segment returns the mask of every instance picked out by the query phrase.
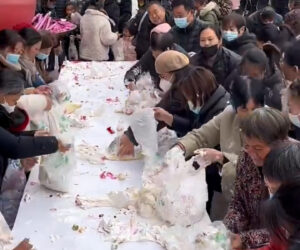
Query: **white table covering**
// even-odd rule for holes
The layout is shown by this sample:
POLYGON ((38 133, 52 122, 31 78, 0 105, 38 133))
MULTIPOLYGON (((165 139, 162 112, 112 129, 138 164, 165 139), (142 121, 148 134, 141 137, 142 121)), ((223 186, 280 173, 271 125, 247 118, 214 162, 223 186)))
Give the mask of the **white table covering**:
MULTIPOLYGON (((99 222, 99 213, 107 216, 116 214, 116 210, 112 208, 103 208, 83 210, 75 206, 75 198, 77 194, 84 196, 99 198, 111 191, 123 190, 129 187, 140 187, 143 161, 119 162, 106 161, 105 165, 92 165, 78 159, 76 169, 76 173, 73 179, 72 191, 68 194, 60 195, 41 186, 38 181, 38 168, 35 168, 32 172, 24 194, 29 200, 22 200, 13 231, 14 241, 16 243, 28 237, 37 250, 100 250, 110 249, 112 243, 104 242, 97 230, 99 222), (106 169, 114 174, 127 173, 128 177, 125 181, 102 179, 98 176, 106 169), (72 230, 74 224, 87 229, 81 233, 72 230)), ((108 62, 96 63, 68 63, 61 73, 60 80, 69 85, 72 97, 72 102, 82 104, 81 112, 88 114, 92 111, 104 110, 103 114, 97 118, 86 117, 90 127, 81 129, 74 129, 75 144, 81 144, 83 140, 89 144, 98 145, 103 148, 109 145, 115 136, 108 133, 106 129, 110 127, 115 130, 122 115, 114 112, 115 106, 121 104, 109 102, 117 97, 122 101, 126 98, 127 92, 123 85, 123 77, 125 72, 133 64, 128 62, 108 62)), ((128 249, 132 250, 139 249, 148 250, 162 249, 158 244, 150 243, 130 243, 122 245, 119 249, 128 249)))

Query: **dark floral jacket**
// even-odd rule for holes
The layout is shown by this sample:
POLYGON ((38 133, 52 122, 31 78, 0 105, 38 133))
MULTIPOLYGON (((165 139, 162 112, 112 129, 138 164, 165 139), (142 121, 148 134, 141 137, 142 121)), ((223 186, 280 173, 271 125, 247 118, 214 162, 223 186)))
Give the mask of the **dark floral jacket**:
POLYGON ((237 166, 237 171, 234 196, 230 204, 228 212, 223 222, 230 231, 241 236, 243 245, 246 249, 259 248, 269 243, 269 233, 262 227, 261 218, 261 209, 262 201, 266 200, 269 196, 268 191, 264 183, 262 174, 259 168, 255 166, 249 155, 243 151, 240 156, 237 166))

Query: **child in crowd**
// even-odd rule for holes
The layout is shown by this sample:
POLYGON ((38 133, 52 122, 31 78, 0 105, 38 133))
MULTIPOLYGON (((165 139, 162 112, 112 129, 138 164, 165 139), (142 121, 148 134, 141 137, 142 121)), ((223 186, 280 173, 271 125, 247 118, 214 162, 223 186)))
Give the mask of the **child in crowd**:
POLYGON ((75 3, 71 2, 70 2, 66 4, 65 13, 66 11, 66 19, 74 24, 76 24, 78 27, 80 24, 81 16, 79 12, 77 10, 75 3))
POLYGON ((128 28, 129 26, 130 25, 126 25, 124 28, 123 33, 123 41, 124 59, 126 61, 135 61, 136 59, 136 57, 135 46, 133 46, 132 41, 134 37, 132 36, 131 35, 128 28))

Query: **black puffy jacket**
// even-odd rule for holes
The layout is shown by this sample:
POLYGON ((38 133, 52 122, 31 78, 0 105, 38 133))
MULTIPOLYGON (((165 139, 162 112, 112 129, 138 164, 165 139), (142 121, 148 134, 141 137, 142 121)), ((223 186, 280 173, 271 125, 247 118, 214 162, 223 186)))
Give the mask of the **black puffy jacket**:
POLYGON ((217 53, 217 55, 215 59, 212 67, 207 64, 207 59, 204 58, 201 52, 201 51, 194 55, 191 59, 191 63, 196 66, 201 66, 206 68, 210 70, 214 75, 218 84, 222 85, 227 89, 225 85, 227 79, 230 75, 238 66, 240 64, 241 58, 239 55, 223 47, 221 47, 217 53))
POLYGON ((120 12, 119 27, 118 25, 119 33, 121 33, 121 35, 126 24, 130 19, 132 15, 132 0, 118 0, 118 3, 120 12))
POLYGON ((184 29, 179 28, 176 26, 173 27, 171 31, 174 37, 174 41, 188 52, 195 52, 199 51, 200 47, 200 33, 205 26, 202 22, 197 19, 195 19, 195 21, 186 28, 184 29))
POLYGON ((17 137, 7 131, 0 126, 0 138, 1 136, 0 145, 0 185, 1 185, 3 177, 5 173, 7 166, 8 162, 8 158, 13 159, 20 159, 38 156, 48 154, 55 153, 58 149, 58 140, 54 137, 41 137, 25 136, 21 136, 17 137))
POLYGON ((223 39, 223 45, 228 49, 242 56, 249 50, 257 47, 257 43, 255 34, 245 32, 242 36, 230 42, 227 41, 223 39))
POLYGON ((118 30, 119 23, 120 19, 120 8, 117 2, 117 0, 105 0, 104 9, 109 17, 113 22, 111 22, 112 30, 113 32, 117 32, 118 30))

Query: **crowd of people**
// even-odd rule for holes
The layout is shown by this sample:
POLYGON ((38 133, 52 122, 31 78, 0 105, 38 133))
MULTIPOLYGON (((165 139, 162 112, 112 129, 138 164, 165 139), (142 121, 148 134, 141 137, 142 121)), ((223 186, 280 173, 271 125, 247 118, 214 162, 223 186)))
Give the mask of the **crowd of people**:
MULTIPOLYGON (((47 31, 37 31, 29 24, 21 24, 12 29, 0 30, 0 131, 1 135, 0 158, 1 211, 12 228, 14 221, 4 208, 6 173, 10 168, 19 168, 28 174, 37 161, 34 157, 59 151, 64 152, 69 149, 58 139, 44 132, 34 129, 27 111, 44 112, 52 109, 52 94, 48 84, 55 80, 53 72, 57 65, 59 71, 64 60, 95 61, 136 61, 124 76, 124 85, 130 91, 135 90, 137 81, 149 73, 154 86, 161 94, 161 101, 153 108, 158 130, 166 127, 176 132, 179 139, 171 150, 181 150, 187 159, 200 153, 209 164, 205 171, 209 197, 206 209, 211 216, 215 209, 222 207, 224 214, 221 218, 230 233, 232 249, 295 250, 300 248, 300 150, 300 33, 300 0, 267 1, 263 0, 169 0, 156 1, 138 0, 138 13, 132 17, 132 0, 39 0, 37 4, 37 13, 51 13, 53 18, 64 18, 77 25, 77 29, 62 35, 52 34, 47 31), (216 192, 220 193, 224 200, 221 205, 214 199, 216 192)), ((121 137, 118 155, 122 158, 134 154, 134 147, 139 144, 130 126, 121 137)), ((33 249, 25 239, 15 250, 33 249)))

